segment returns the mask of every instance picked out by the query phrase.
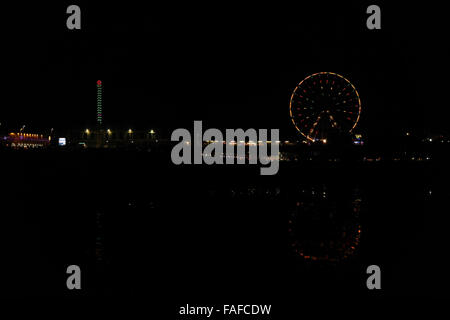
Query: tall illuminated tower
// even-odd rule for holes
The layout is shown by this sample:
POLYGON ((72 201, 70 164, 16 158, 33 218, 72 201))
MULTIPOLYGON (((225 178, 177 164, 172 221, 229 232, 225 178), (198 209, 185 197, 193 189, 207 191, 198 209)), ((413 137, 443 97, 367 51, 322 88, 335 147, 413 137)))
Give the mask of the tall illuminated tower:
POLYGON ((97 82, 97 123, 100 127, 102 124, 103 119, 102 112, 102 82, 103 81, 99 80, 97 82))

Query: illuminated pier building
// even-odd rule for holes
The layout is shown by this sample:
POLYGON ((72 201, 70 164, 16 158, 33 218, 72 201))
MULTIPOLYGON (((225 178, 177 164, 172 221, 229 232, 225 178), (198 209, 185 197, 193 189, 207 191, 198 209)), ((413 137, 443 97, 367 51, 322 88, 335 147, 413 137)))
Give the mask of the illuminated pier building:
POLYGON ((80 132, 71 139, 73 144, 75 143, 79 146, 87 148, 116 148, 127 147, 131 145, 140 146, 145 146, 158 141, 156 138, 156 132, 154 129, 142 130, 137 130, 129 128, 107 128, 104 123, 103 106, 103 90, 104 85, 101 80, 97 80, 96 85, 97 90, 96 105, 96 124, 94 128, 87 128, 82 132, 80 132))
POLYGON ((156 131, 152 129, 146 130, 135 130, 130 128, 128 129, 86 129, 82 132, 77 140, 79 146, 91 148, 118 148, 130 146, 148 146, 157 142, 158 142, 156 131))
POLYGON ((10 133, 6 136, 3 137, 2 144, 7 147, 16 148, 22 148, 26 149, 31 148, 40 148, 48 146, 50 143, 51 138, 46 136, 42 134, 26 133, 20 132, 18 133, 10 133))

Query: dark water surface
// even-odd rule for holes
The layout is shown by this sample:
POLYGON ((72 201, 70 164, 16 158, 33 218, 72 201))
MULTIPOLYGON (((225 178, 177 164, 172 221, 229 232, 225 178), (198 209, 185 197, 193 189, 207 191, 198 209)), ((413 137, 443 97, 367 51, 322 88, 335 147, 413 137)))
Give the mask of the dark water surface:
POLYGON ((156 292, 161 297, 200 299, 228 297, 239 298, 251 297, 269 299, 323 295, 370 295, 365 285, 367 265, 378 264, 383 270, 383 295, 439 294, 439 270, 443 267, 440 216, 436 209, 447 193, 439 181, 440 175, 423 163, 383 163, 292 164, 282 163, 277 176, 259 176, 259 166, 173 166, 167 156, 170 152, 150 153, 102 151, 48 152, 7 152, 2 159, 2 225, 6 255, 2 265, 7 269, 8 281, 4 293, 70 295, 66 288, 66 267, 71 264, 80 265, 83 275, 81 295, 150 295, 156 292))

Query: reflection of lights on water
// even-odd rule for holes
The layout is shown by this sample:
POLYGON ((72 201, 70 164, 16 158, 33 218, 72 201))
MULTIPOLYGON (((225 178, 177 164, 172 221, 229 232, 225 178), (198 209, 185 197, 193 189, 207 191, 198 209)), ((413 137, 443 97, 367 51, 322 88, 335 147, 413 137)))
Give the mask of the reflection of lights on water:
POLYGON ((298 199, 294 202, 295 206, 291 208, 290 217, 288 221, 288 232, 291 240, 290 244, 292 252, 303 260, 310 261, 323 261, 335 263, 346 259, 354 255, 360 243, 361 231, 361 226, 359 222, 359 215, 362 201, 357 190, 354 193, 349 207, 350 211, 344 213, 337 211, 340 206, 329 197, 333 197, 333 192, 329 193, 324 190, 320 190, 321 187, 310 187, 311 191, 305 194, 305 188, 299 189, 298 199), (317 228, 317 232, 313 231, 317 228))
POLYGON ((104 232, 103 227, 104 213, 101 211, 97 211, 96 214, 96 235, 95 250, 95 254, 97 262, 97 263, 101 263, 105 260, 104 247, 104 232))
MULTIPOLYGON (((356 250, 360 243, 361 229, 361 225, 356 225, 356 231, 352 233, 347 233, 347 231, 343 231, 341 234, 342 238, 336 241, 330 240, 324 240, 319 243, 320 251, 325 252, 326 250, 331 251, 335 250, 335 254, 327 253, 312 253, 315 251, 310 249, 305 248, 305 243, 301 243, 300 241, 296 240, 291 243, 292 248, 296 254, 306 260, 319 261, 337 262, 341 260, 345 260, 354 254, 356 250)), ((290 228, 290 232, 292 231, 290 228)), ((293 222, 289 221, 291 223, 293 222)))
POLYGON ((269 199, 274 200, 280 197, 281 193, 281 187, 270 187, 250 186, 245 187, 233 187, 229 189, 229 191, 231 198, 237 198, 246 199, 253 198, 257 199, 258 198, 269 199))

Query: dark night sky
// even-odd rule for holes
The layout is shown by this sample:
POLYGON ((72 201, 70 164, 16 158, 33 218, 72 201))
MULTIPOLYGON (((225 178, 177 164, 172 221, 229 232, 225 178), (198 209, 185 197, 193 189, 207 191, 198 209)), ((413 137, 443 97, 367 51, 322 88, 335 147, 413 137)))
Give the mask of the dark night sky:
POLYGON ((382 31, 368 31, 365 26, 367 4, 350 5, 328 4, 286 6, 260 5, 250 9, 224 2, 209 6, 185 7, 169 4, 165 7, 144 7, 126 2, 121 5, 95 5, 78 2, 82 10, 82 31, 67 31, 65 9, 69 3, 9 8, 2 23, 4 50, 7 54, 4 76, 6 98, 0 116, 1 122, 11 128, 26 124, 32 128, 82 128, 94 124, 96 109, 96 79, 104 81, 104 117, 107 125, 126 127, 192 127, 192 120, 203 120, 205 127, 280 128, 286 136, 295 134, 291 125, 288 112, 290 94, 298 82, 311 73, 322 71, 338 72, 348 78, 359 91, 363 106, 360 129, 373 135, 385 136, 402 128, 443 130, 448 127, 441 115, 446 87, 438 77, 449 70, 441 64, 449 52, 444 50, 444 21, 437 8, 394 7, 378 2, 382 9, 382 31))

